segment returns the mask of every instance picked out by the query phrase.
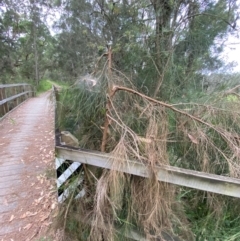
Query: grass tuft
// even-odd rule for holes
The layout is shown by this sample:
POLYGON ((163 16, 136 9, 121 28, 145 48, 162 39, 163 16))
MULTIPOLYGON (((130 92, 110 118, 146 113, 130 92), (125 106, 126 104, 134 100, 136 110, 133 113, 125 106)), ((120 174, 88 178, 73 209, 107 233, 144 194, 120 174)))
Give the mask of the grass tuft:
POLYGON ((48 80, 41 80, 39 83, 38 87, 37 88, 37 95, 38 95, 47 91, 51 89, 52 87, 52 83, 48 80))

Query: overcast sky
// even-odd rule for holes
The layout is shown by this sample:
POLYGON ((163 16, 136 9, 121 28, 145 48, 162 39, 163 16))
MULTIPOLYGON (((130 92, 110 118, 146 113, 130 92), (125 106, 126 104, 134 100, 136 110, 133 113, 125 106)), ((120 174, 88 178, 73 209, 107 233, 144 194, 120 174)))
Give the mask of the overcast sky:
MULTIPOLYGON (((234 35, 229 35, 228 39, 225 43, 224 53, 222 55, 223 59, 228 63, 233 61, 237 63, 237 66, 233 68, 234 72, 240 72, 240 19, 238 19, 235 31, 233 34, 234 35)), ((236 0, 236 2, 238 10, 238 17, 240 14, 240 0, 236 0)))
POLYGON ((233 68, 234 72, 240 72, 240 40, 239 36, 234 37, 230 35, 226 43, 225 44, 224 53, 223 51, 222 57, 225 61, 226 62, 228 63, 233 61, 237 63, 237 66, 233 68))

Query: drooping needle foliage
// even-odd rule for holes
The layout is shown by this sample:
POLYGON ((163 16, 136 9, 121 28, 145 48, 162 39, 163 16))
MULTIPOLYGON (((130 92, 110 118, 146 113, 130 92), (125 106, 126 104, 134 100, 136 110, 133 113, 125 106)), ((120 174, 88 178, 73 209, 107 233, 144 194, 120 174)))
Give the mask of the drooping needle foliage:
POLYGON ((33 0, 29 1, 1 0, 0 5, 0 83, 32 82, 37 85, 44 78, 65 82, 70 88, 62 90, 58 106, 58 123, 61 130, 68 130, 77 137, 81 148, 111 153, 115 165, 121 165, 129 160, 133 160, 143 163, 148 168, 151 178, 146 179, 113 171, 108 171, 84 165, 84 188, 86 195, 77 201, 68 202, 64 217, 64 225, 70 240, 127 240, 132 230, 137 231, 148 240, 157 240, 158 236, 166 240, 175 235, 184 240, 239 240, 239 207, 237 199, 158 182, 155 174, 156 166, 169 165, 230 177, 239 178, 239 125, 239 75, 229 73, 229 66, 226 67, 220 57, 226 39, 229 34, 238 34, 239 3, 234 0, 107 0, 33 0))
MULTIPOLYGON (((137 230, 149 240, 155 240, 159 237, 166 238, 166 233, 179 236, 183 240, 194 240, 194 235, 200 238, 210 235, 211 230, 204 226, 204 233, 197 229, 197 224, 206 225, 208 222, 210 226, 216 223, 212 237, 217 238, 220 231, 226 232, 229 238, 233 233, 226 225, 228 219, 227 215, 235 220, 233 229, 239 219, 239 214, 231 210, 231 205, 236 205, 237 199, 175 186, 157 181, 155 166, 172 165, 188 169, 238 178, 240 169, 239 138, 240 113, 236 107, 239 103, 239 98, 233 97, 236 89, 215 93, 208 100, 204 97, 196 103, 188 103, 172 104, 155 99, 140 92, 124 74, 112 68, 111 73, 105 67, 100 74, 90 77, 96 82, 94 86, 89 85, 89 75, 62 94, 62 120, 71 122, 70 127, 75 126, 72 131, 80 141, 80 147, 101 150, 103 132, 107 131, 106 150, 111 153, 116 168, 129 160, 133 160, 143 163, 148 168, 150 175, 149 179, 142 178, 114 171, 103 170, 99 173, 91 172, 95 180, 95 185, 91 187, 88 195, 75 204, 81 211, 77 214, 85 218, 90 225, 78 235, 81 241, 83 233, 91 240, 100 240, 99 236, 105 240, 114 240, 126 237, 129 230, 137 230), (103 128, 107 118, 107 129, 103 128)), ((61 123, 65 128, 68 125, 61 123)), ((86 180, 86 188, 89 188, 86 180)), ((235 210, 239 210, 238 205, 235 210)))

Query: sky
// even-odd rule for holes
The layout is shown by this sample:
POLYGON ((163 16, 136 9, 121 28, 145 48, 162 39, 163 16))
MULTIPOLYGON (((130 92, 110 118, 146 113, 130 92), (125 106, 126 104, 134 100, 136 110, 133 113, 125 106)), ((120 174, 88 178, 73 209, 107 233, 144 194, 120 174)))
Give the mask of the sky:
POLYGON ((222 54, 222 56, 223 60, 227 63, 234 62, 232 61, 236 62, 237 66, 233 68, 233 72, 240 72, 240 36, 232 37, 234 36, 229 36, 227 41, 225 42, 225 46, 224 51, 222 54))
MULTIPOLYGON (((240 74, 240 19, 238 19, 236 23, 236 27, 234 33, 231 35, 229 35, 227 41, 225 42, 225 46, 224 51, 222 55, 223 60, 228 63, 233 61, 237 63, 236 67, 233 68, 233 72, 239 72, 240 74)), ((240 0, 234 0, 236 1, 236 5, 238 9, 238 18, 240 15, 240 0)))

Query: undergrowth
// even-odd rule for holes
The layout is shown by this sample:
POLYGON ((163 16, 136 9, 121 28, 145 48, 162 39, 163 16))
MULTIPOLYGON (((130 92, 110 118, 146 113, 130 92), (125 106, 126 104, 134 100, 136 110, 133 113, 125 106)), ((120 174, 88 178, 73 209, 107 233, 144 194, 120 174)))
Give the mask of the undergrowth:
POLYGON ((59 88, 62 88, 63 89, 68 87, 65 83, 53 81, 52 80, 44 79, 46 80, 41 80, 39 83, 38 87, 37 88, 37 93, 38 95, 47 91, 51 89, 53 85, 59 88))
POLYGON ((172 165, 188 169, 238 178, 240 177, 239 133, 240 129, 240 113, 237 108, 239 104, 238 99, 230 97, 235 91, 221 92, 199 99, 197 103, 171 104, 163 102, 140 93, 126 76, 121 73, 104 69, 102 72, 94 75, 94 82, 88 78, 77 82, 71 87, 62 91, 58 105, 58 124, 61 130, 69 130, 79 139, 80 147, 95 150, 103 150, 110 153, 115 167, 119 167, 129 160, 133 160, 143 163, 149 171, 150 178, 143 178, 111 170, 100 170, 86 166, 84 173, 84 188, 87 194, 78 200, 70 198, 62 207, 60 220, 64 220, 64 226, 66 234, 66 240, 128 240, 128 234, 134 230, 148 240, 168 240, 167 235, 172 237, 179 236, 173 240, 197 240, 201 241, 222 240, 239 240, 239 230, 240 212, 239 199, 177 186, 158 181, 155 167, 163 165, 172 165))
POLYGON ((50 83, 48 80, 41 80, 39 83, 39 84, 37 88, 37 93, 38 95, 47 91, 51 89, 52 87, 51 81, 50 83))

